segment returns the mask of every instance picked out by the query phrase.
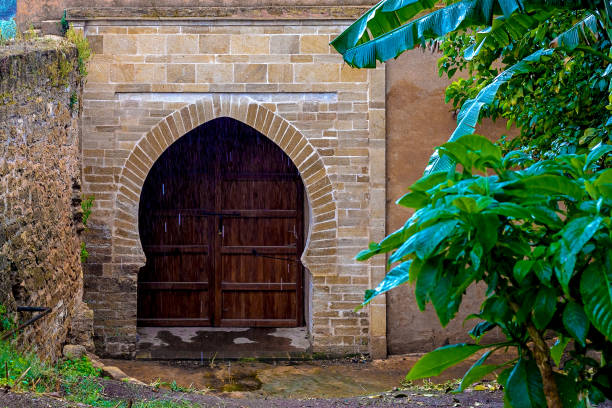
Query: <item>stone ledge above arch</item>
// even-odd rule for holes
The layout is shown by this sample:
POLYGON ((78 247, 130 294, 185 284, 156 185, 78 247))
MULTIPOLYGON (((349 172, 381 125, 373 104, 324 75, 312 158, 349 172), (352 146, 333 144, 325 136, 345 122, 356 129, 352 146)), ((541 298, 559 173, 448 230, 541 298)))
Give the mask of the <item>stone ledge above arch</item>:
POLYGON ((322 160, 317 151, 301 132, 286 120, 266 107, 247 96, 215 94, 186 105, 170 114, 161 120, 139 140, 130 153, 122 169, 117 186, 115 213, 115 223, 112 234, 113 263, 144 265, 146 260, 139 236, 138 221, 138 213, 140 194, 148 173, 161 154, 175 141, 198 126, 219 117, 230 117, 253 127, 276 144, 287 154, 297 167, 303 180, 307 195, 311 213, 309 230, 302 259, 303 264, 314 276, 335 274, 337 263, 337 208, 333 198, 333 187, 322 160))

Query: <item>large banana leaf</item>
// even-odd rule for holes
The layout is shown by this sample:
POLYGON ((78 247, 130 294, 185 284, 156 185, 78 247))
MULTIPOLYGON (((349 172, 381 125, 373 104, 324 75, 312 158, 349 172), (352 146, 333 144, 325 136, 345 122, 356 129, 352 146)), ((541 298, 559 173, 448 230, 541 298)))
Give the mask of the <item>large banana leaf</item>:
POLYGON ((331 43, 350 65, 357 67, 374 67, 377 59, 383 61, 396 57, 402 52, 424 42, 426 39, 443 35, 456 29, 470 25, 491 26, 495 15, 502 15, 507 20, 517 11, 524 13, 535 10, 546 10, 552 7, 576 9, 588 6, 588 0, 463 0, 436 10, 418 19, 412 19, 423 11, 436 8, 436 0, 382 0, 365 13, 335 39, 331 43))
POLYGON ((475 33, 474 38, 476 42, 465 50, 464 57, 467 60, 472 60, 483 49, 489 49, 493 50, 502 48, 509 44, 511 40, 517 41, 538 25, 549 18, 555 13, 554 9, 539 9, 532 12, 520 13, 515 13, 508 17, 504 16, 499 16, 494 19, 491 26, 475 33))
POLYGON ((383 0, 378 3, 358 19, 334 40, 333 39, 332 44, 341 55, 347 50, 372 39, 370 34, 375 38, 402 25, 420 12, 435 7, 436 0, 383 0))
MULTIPOLYGON (((429 39, 434 39, 461 28, 472 26, 490 25, 493 17, 494 0, 464 0, 431 12, 406 24, 397 24, 396 28, 389 30, 378 36, 372 32, 374 38, 371 39, 364 34, 353 47, 346 47, 356 40, 352 37, 349 43, 343 36, 357 35, 357 31, 347 30, 331 43, 343 56, 346 62, 353 67, 365 68, 372 68, 376 66, 376 60, 385 61, 396 57, 405 51, 411 49, 429 39)), ((385 14, 381 12, 378 14, 381 20, 385 14)), ((511 0, 515 5, 517 0, 511 0)))

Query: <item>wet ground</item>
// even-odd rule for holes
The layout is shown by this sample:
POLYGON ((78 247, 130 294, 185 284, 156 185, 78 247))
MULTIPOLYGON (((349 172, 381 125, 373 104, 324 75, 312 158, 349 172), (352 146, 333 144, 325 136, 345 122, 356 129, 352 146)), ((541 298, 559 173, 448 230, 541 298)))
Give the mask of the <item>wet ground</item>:
MULTIPOLYGON (((328 361, 287 361, 263 362, 246 359, 235 361, 209 361, 203 364, 192 361, 179 361, 169 362, 147 361, 103 360, 105 364, 117 366, 128 375, 148 384, 169 384, 176 380, 176 386, 200 390, 204 390, 209 394, 226 394, 231 397, 250 398, 345 398, 375 394, 391 390, 400 386, 406 374, 420 356, 393 356, 386 360, 368 361, 359 357, 328 361)), ((461 366, 449 370, 435 381, 440 383, 461 377, 468 366, 461 366)))

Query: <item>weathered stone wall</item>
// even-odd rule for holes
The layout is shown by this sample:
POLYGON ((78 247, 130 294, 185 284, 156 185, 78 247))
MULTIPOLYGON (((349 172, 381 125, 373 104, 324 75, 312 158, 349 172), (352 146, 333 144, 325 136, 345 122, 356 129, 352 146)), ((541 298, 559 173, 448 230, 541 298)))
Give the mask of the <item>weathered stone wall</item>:
MULTIPOLYGON (((76 61, 76 48, 59 38, 45 38, 0 49, 0 303, 6 305, 10 312, 15 312, 16 306, 31 306, 52 307, 52 312, 24 330, 18 343, 28 349, 36 351, 44 359, 55 360, 60 354, 69 329, 71 317, 81 298, 82 288, 82 273, 79 255, 80 244, 77 231, 81 227, 79 138, 77 110, 70 108, 71 95, 81 93, 76 61)), ((22 320, 30 319, 31 314, 19 314, 22 320)))

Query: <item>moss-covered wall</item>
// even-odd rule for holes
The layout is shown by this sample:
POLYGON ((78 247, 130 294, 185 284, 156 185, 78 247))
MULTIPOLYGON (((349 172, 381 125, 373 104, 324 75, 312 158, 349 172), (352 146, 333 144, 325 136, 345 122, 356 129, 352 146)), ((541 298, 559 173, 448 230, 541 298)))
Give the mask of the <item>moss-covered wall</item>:
MULTIPOLYGON (((36 351, 44 359, 55 360, 60 354, 68 333, 71 319, 82 298, 82 273, 79 255, 80 245, 78 233, 82 229, 80 203, 80 172, 78 116, 78 103, 74 103, 81 90, 81 82, 76 61, 77 51, 71 44, 57 37, 48 37, 0 48, 0 303, 5 305, 14 317, 17 305, 52 307, 52 313, 22 331, 18 343, 24 348, 36 351)), ((18 315, 23 321, 31 317, 30 313, 22 313, 18 315)))

